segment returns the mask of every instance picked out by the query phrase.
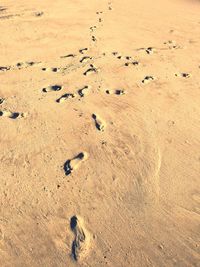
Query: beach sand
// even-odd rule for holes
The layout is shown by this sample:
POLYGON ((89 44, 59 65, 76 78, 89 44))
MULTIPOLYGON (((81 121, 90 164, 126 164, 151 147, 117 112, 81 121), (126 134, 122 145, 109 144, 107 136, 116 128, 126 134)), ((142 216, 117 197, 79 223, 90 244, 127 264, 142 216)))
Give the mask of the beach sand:
POLYGON ((2 0, 0 7, 0 140, 1 144, 0 165, 0 266, 5 267, 70 267, 74 266, 103 267, 168 267, 175 266, 182 267, 199 266, 200 258, 200 185, 199 181, 200 167, 200 18, 200 1, 172 0, 149 1, 145 0, 108 1, 46 0, 42 1, 30 0, 2 0))

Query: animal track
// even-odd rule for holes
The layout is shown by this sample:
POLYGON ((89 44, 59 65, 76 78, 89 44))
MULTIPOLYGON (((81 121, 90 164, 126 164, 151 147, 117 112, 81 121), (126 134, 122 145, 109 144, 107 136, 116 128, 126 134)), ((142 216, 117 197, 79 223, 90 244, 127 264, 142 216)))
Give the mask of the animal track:
POLYGON ((13 119, 15 119, 25 117, 25 114, 23 113, 16 112, 4 111, 0 111, 0 116, 3 117, 7 117, 13 119))
POLYGON ((47 92, 56 91, 60 91, 63 87, 60 85, 52 85, 54 86, 49 86, 45 88, 42 89, 42 91, 46 93, 47 92))
POLYGON ((177 77, 188 78, 192 77, 191 76, 191 74, 187 73, 178 73, 174 75, 177 77))
POLYGON ((97 73, 97 68, 95 67, 91 64, 90 63, 90 68, 83 73, 83 75, 87 76, 88 75, 92 73, 97 73))
POLYGON ((142 81, 142 83, 146 84, 150 82, 151 81, 155 80, 156 79, 152 76, 146 76, 142 81))
POLYGON ((70 221, 70 227, 74 234, 74 241, 73 241, 71 250, 73 259, 76 261, 78 261, 82 259, 86 256, 87 253, 89 248, 90 238, 88 233, 85 229, 83 225, 83 222, 80 217, 79 219, 77 216, 73 216, 70 221))
POLYGON ((83 97, 88 94, 88 92, 90 88, 90 86, 84 86, 83 88, 78 90, 78 94, 82 97, 83 97))
POLYGON ((66 161, 66 163, 64 165, 64 170, 66 175, 67 175, 71 174, 74 170, 78 168, 81 163, 88 159, 88 154, 86 152, 82 152, 80 153, 75 157, 66 161))
POLYGON ((106 93, 109 94, 123 95, 125 94, 125 90, 121 89, 117 89, 113 90, 106 90, 106 93))
POLYGON ((104 131, 104 130, 106 126, 105 122, 98 116, 96 114, 92 114, 92 118, 95 120, 95 124, 96 128, 100 131, 104 131))

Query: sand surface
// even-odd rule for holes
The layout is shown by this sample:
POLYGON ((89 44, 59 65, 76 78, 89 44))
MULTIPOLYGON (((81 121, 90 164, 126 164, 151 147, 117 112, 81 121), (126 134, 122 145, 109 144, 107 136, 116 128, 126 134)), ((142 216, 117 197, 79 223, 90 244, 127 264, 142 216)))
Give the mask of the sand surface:
POLYGON ((161 0, 157 1, 141 0, 110 0, 110 2, 103 0, 37 0, 1 0, 0 7, 0 140, 1 145, 0 158, 0 267, 70 267, 74 266, 103 267, 145 267, 149 266, 162 267, 176 266, 181 267, 200 266, 200 185, 199 181, 200 165, 200 2, 193 0, 161 0))

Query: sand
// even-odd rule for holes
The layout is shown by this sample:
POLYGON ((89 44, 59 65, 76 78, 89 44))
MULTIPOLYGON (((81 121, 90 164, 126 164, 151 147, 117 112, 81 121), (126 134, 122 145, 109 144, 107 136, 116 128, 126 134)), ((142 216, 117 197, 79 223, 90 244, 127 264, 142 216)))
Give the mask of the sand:
POLYGON ((193 0, 162 0, 158 1, 138 0, 83 1, 71 0, 47 0, 43 1, 29 0, 2 0, 0 7, 0 140, 1 144, 0 161, 0 198, 1 202, 0 215, 0 266, 5 267, 69 267, 76 266, 105 267, 145 267, 149 266, 164 267, 176 266, 181 267, 199 266, 200 260, 200 185, 199 181, 200 167, 200 28, 200 2, 193 0))

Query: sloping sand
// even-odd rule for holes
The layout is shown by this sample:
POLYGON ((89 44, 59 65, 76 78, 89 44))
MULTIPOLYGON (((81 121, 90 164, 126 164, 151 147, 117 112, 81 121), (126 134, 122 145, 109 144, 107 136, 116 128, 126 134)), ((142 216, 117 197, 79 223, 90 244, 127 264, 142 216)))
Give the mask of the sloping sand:
POLYGON ((102 0, 47 0, 43 1, 29 0, 2 0, 0 6, 0 139, 1 143, 0 162, 0 198, 1 202, 0 217, 0 267, 68 267, 77 266, 100 267, 166 267, 176 266, 181 267, 200 266, 200 182, 200 2, 193 0, 162 0, 158 1, 140 0, 110 0, 110 2, 102 0))

